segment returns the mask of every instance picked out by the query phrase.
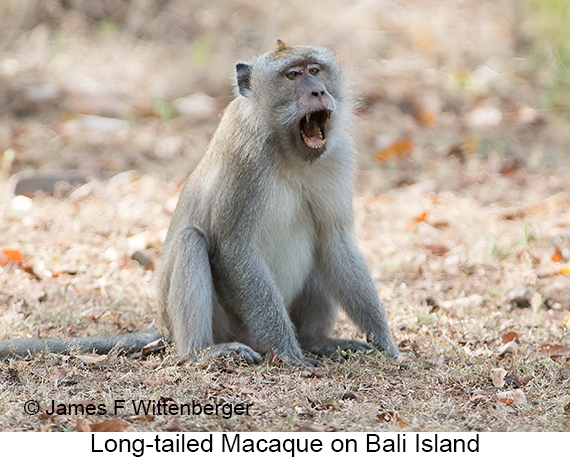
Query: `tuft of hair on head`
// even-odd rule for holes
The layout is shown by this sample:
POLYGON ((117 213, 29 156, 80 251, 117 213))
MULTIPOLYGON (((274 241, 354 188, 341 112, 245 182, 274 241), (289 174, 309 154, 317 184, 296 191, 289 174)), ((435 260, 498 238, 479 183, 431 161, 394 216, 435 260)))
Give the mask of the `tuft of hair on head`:
POLYGON ((285 44, 282 40, 278 39, 277 44, 275 50, 271 53, 273 58, 277 59, 283 55, 289 52, 292 48, 292 47, 285 44))

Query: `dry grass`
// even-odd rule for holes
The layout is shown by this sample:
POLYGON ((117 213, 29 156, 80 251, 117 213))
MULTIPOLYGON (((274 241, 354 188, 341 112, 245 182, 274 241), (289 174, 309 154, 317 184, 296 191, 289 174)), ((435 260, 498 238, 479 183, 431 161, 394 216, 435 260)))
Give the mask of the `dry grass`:
MULTIPOLYGON (((217 113, 230 98, 229 76, 234 61, 271 47, 277 34, 286 41, 333 44, 352 66, 362 103, 355 132, 361 151, 355 206, 357 234, 390 319, 395 338, 407 356, 394 361, 381 354, 352 354, 344 364, 324 360, 314 369, 292 368, 271 360, 254 367, 226 359, 189 365, 168 352, 140 360, 114 354, 96 362, 79 356, 43 355, 0 363, 0 431, 75 430, 78 416, 25 415, 23 402, 36 399, 45 410, 52 402, 105 404, 108 414, 86 417, 92 423, 115 417, 111 410, 115 400, 127 400, 126 409, 117 416, 128 421, 129 430, 217 430, 569 431, 570 371, 567 352, 549 353, 542 344, 570 347, 568 316, 570 308, 570 184, 567 179, 567 130, 564 112, 540 110, 541 85, 515 55, 516 35, 504 20, 511 12, 491 1, 470 11, 411 1, 404 8, 391 2, 359 2, 349 15, 341 12, 339 4, 324 8, 323 25, 285 8, 279 16, 260 1, 238 13, 230 8, 209 9, 206 1, 190 17, 161 12, 152 23, 113 16, 117 28, 128 22, 131 32, 113 36, 113 22, 98 22, 87 15, 48 11, 43 27, 25 17, 29 27, 9 32, 0 80, 5 96, 0 102, 6 112, 0 131, 0 151, 15 150, 14 160, 4 153, 0 181, 0 249, 19 248, 31 269, 10 264, 0 268, 0 339, 108 334, 146 328, 154 319, 154 274, 129 258, 130 237, 145 235, 145 253, 159 265, 161 245, 184 176, 193 168, 217 124, 217 113), (72 192, 62 188, 57 196, 36 194, 28 211, 19 210, 10 194, 9 175, 25 169, 80 168, 101 177, 72 192), (162 399, 178 403, 251 403, 250 414, 228 418, 209 416, 171 416, 135 417, 129 401, 162 399), (212 97, 198 104, 199 116, 177 114, 175 99, 199 91, 212 97), (378 162, 373 157, 397 139, 411 140, 414 152, 378 162), (520 385, 494 386, 490 373, 497 367, 523 380, 520 385), (107 115, 123 122, 92 128, 84 115, 107 115), (511 353, 500 355, 503 334, 516 333, 520 343, 511 353), (47 83, 58 97, 38 100, 27 90, 47 83), (487 121, 500 112, 499 124, 482 126, 475 122, 477 112, 487 121), (515 392, 515 401, 501 399, 506 391, 515 392), (198 27, 176 28, 169 20, 198 27), (116 175, 104 180, 103 171, 116 175), (26 53, 31 42, 36 53, 26 53)), ((340 336, 363 337, 343 315, 336 329, 340 336)))

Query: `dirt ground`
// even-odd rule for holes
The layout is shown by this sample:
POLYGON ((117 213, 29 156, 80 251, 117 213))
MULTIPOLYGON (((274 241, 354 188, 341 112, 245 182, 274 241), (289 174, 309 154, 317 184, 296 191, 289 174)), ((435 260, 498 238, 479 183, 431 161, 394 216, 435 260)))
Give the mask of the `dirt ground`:
MULTIPOLYGON (((270 360, 256 366, 225 359, 190 364, 168 351, 140 359, 113 353, 107 356, 43 354, 0 362, 0 431, 81 431, 103 422, 113 430, 156 431, 570 431, 570 251, 569 109, 564 100, 568 87, 542 55, 532 2, 463 1, 445 5, 434 1, 394 1, 310 2, 232 2, 220 7, 205 1, 129 2, 78 2, 68 10, 55 1, 1 1, 0 116, 0 339, 119 334, 149 327, 155 319, 155 284, 163 240, 183 182, 200 158, 232 93, 234 63, 273 48, 276 38, 292 43, 331 45, 344 61, 360 101, 354 134, 360 149, 354 204, 357 235, 403 356, 394 361, 381 353, 351 354, 343 364, 322 359, 316 368, 295 368, 270 360), (57 183, 54 190, 15 197, 14 188, 28 171, 79 170, 86 184, 57 183), (233 405, 233 414, 165 414, 137 409, 140 401, 170 405, 233 405), (40 402, 39 414, 26 414, 30 399, 40 402), (144 254, 144 261, 132 260, 134 251, 144 254), (64 412, 49 415, 53 403, 64 412)), ((335 331, 339 336, 363 338, 357 328, 342 315, 335 331)))

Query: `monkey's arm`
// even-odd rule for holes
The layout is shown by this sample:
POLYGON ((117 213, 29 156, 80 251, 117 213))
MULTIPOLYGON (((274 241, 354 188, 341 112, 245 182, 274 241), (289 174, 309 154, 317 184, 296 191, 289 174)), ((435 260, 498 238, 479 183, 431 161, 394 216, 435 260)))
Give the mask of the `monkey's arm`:
POLYGON ((104 354, 109 352, 116 347, 124 352, 131 353, 139 351, 147 344, 161 337, 161 334, 156 330, 147 330, 128 334, 96 337, 83 337, 64 339, 28 339, 0 341, 0 361, 12 357, 24 357, 30 354, 44 352, 68 354, 75 351, 82 353, 95 352, 100 354, 104 354))
POLYGON ((224 305, 230 307, 235 314, 240 316, 249 331, 260 345, 266 350, 273 350, 275 354, 290 362, 305 365, 312 365, 311 361, 303 357, 302 351, 296 338, 295 329, 286 308, 280 291, 268 267, 261 256, 254 247, 242 243, 226 247, 227 254, 221 256, 224 260, 223 274, 220 282, 225 289, 224 298, 224 305))
POLYGON ((321 258, 327 258, 326 262, 321 261, 320 266, 325 272, 324 276, 327 288, 338 301, 349 316, 362 330, 366 331, 368 338, 381 349, 386 351, 392 357, 399 355, 399 351, 391 336, 385 311, 379 299, 367 266, 355 243, 351 230, 339 230, 331 233, 325 241, 321 258))

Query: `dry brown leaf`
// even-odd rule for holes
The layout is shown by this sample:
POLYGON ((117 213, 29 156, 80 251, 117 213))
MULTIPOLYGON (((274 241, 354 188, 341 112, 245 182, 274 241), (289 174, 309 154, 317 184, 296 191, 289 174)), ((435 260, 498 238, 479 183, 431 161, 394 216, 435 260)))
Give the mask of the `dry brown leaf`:
POLYGON ((128 419, 131 420, 149 421, 148 422, 154 421, 155 417, 154 415, 150 414, 144 414, 146 415, 141 415, 129 416, 128 419))
POLYGON ((491 370, 490 376, 495 387, 503 387, 505 383, 505 379, 504 379, 507 373, 507 371, 501 368, 495 368, 491 370))
POLYGON ((310 424, 304 424, 306 425, 302 425, 296 430, 299 432, 324 432, 327 430, 324 428, 316 425, 310 424))
POLYGON ((91 354, 86 354, 78 355, 77 358, 84 362, 86 364, 92 366, 100 365, 101 364, 107 359, 108 355, 106 354, 97 354, 93 353, 91 354))
POLYGON ((179 432, 184 431, 179 422, 179 421, 178 417, 175 417, 168 421, 168 422, 165 426, 164 430, 170 432, 179 432))
POLYGON ((65 378, 68 372, 68 370, 64 367, 50 367, 48 370, 45 366, 33 371, 35 372, 33 373, 45 379, 56 380, 61 380, 65 378))
POLYGON ((422 222, 426 222, 427 217, 428 213, 429 212, 425 211, 413 218, 409 221, 406 227, 406 231, 411 231, 414 227, 415 225, 420 223, 422 222))
POLYGON ((378 151, 374 155, 375 159, 382 162, 385 162, 393 158, 403 158, 409 156, 414 151, 415 144, 412 140, 404 139, 402 140, 397 140, 392 143, 386 147, 378 151))
POLYGON ((19 265, 23 263, 24 259, 22 254, 20 250, 14 249, 0 249, 0 266, 4 266, 9 263, 13 263, 19 265))
POLYGON ((395 411, 386 411, 377 415, 377 418, 383 421, 388 422, 395 422, 400 425, 402 426, 406 426, 410 425, 401 419, 401 415, 399 412, 395 411))
POLYGON ((519 389, 513 389, 515 390, 502 392, 497 394, 497 400, 502 403, 507 404, 512 404, 514 403, 520 405, 529 405, 525 395, 523 391, 519 389))
POLYGON ((532 351, 529 357, 533 360, 537 358, 554 357, 570 357, 570 348, 562 345, 543 344, 536 349, 532 351))
POLYGON ((432 357, 426 361, 426 363, 435 367, 442 367, 445 363, 445 356, 443 355, 438 355, 433 357, 432 357))
POLYGON ((121 432, 130 425, 129 423, 123 420, 119 419, 109 419, 111 420, 106 420, 102 422, 94 424, 89 424, 91 432, 121 432))
POLYGON ((92 432, 90 424, 86 419, 82 418, 78 418, 76 422, 76 428, 78 432, 92 432))
POLYGON ((505 333, 501 335, 501 341, 504 345, 505 344, 511 341, 515 341, 516 343, 520 343, 519 339, 519 335, 516 332, 512 331, 511 332, 505 333))
POLYGON ((560 246, 555 246, 554 251, 554 252, 551 257, 551 260, 554 262, 561 262, 563 259, 562 252, 559 247, 560 246))
POLYGON ((532 374, 528 374, 520 378, 516 375, 512 374, 505 377, 505 384, 512 387, 516 388, 521 387, 527 384, 533 379, 533 375, 532 374))
POLYGON ((438 244, 429 244, 424 246, 427 249, 433 254, 437 256, 442 256, 449 252, 449 248, 445 246, 438 244))

